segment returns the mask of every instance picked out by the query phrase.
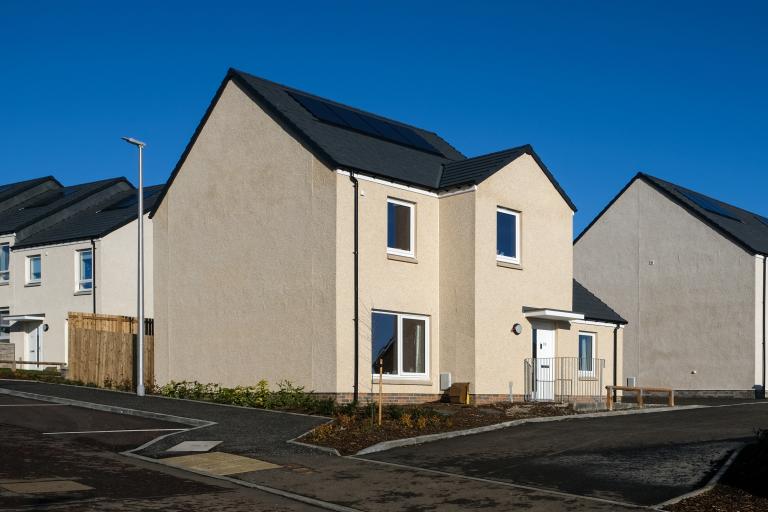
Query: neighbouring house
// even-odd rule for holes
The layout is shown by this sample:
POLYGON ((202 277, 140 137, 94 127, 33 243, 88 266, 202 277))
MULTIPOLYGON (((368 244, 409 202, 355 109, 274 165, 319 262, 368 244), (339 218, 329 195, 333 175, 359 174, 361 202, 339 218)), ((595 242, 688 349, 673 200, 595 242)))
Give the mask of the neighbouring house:
POLYGON ((468 382, 475 401, 507 399, 511 394, 541 399, 600 394, 601 386, 615 381, 614 361, 621 356, 623 319, 583 287, 574 286, 572 271, 572 219, 575 206, 530 146, 522 146, 468 159, 436 134, 237 71, 229 70, 152 211, 155 233, 155 365, 157 383, 190 379, 227 385, 250 385, 264 378, 274 383, 284 379, 342 400, 366 399, 379 390, 379 361, 383 359, 383 391, 388 401, 425 401, 440 397, 449 382, 468 382))
POLYGON ((761 396, 765 387, 766 297, 766 255, 768 251, 768 219, 678 185, 641 173, 634 177, 575 240, 574 253, 576 278, 618 309, 629 320, 624 339, 624 376, 635 378, 638 385, 673 387, 681 394, 702 395, 761 396))
MULTIPOLYGON (((71 186, 63 186, 51 176, 34 180, 0 186, 0 360, 17 360, 67 363, 67 318, 69 312, 94 312, 119 315, 134 315, 136 310, 137 198, 136 190, 124 177, 71 186)), ((147 214, 162 188, 158 186, 145 189, 145 213, 146 307, 148 316, 152 315, 152 228, 147 214)), ((25 367, 39 368, 36 364, 25 367)))

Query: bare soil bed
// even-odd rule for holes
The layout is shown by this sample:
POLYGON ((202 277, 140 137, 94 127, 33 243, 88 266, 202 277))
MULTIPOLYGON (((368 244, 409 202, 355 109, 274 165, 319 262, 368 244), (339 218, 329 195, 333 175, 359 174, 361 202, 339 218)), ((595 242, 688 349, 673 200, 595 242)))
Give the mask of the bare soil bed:
POLYGON ((768 448, 768 432, 760 431, 756 442, 745 447, 717 485, 710 491, 669 506, 667 510, 675 512, 747 512, 768 511, 768 448))
POLYGON ((302 438, 303 442, 337 449, 342 455, 353 454, 372 445, 385 441, 479 427, 520 419, 539 417, 563 416, 577 414, 570 405, 554 404, 522 404, 500 403, 479 406, 463 405, 455 405, 444 403, 431 403, 427 404, 402 406, 386 406, 383 411, 382 426, 377 425, 377 408, 361 407, 357 409, 348 409, 337 412, 332 423, 320 426, 302 438))

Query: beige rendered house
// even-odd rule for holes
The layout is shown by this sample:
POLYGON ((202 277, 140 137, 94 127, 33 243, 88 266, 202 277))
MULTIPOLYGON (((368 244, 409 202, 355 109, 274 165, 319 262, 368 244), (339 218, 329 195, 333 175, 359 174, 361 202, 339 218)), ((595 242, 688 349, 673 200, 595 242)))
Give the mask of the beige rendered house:
POLYGON ((620 377, 613 364, 621 359, 623 319, 583 287, 574 288, 572 268, 572 216, 576 208, 529 145, 468 159, 437 135, 231 69, 226 76, 152 212, 155 234, 156 381, 191 380, 246 386, 264 378, 273 383, 285 379, 342 400, 365 399, 378 390, 379 360, 383 360, 383 389, 389 401, 426 401, 439 397, 450 382, 468 382, 475 400, 508 399, 510 394, 546 400, 597 392, 620 377))
MULTIPOLYGON (((0 186, 0 360, 68 363, 67 320, 69 312, 92 312, 119 315, 135 315, 136 307, 137 200, 135 189, 124 177, 65 187, 52 177, 48 177, 0 186)), ((151 222, 144 214, 147 273, 145 279, 147 315, 152 315, 151 222)), ((160 191, 160 187, 147 187, 145 191, 145 208, 148 212, 160 191)), ((27 364, 28 369, 39 369, 47 365, 27 364)))
POLYGON ((764 396, 766 359, 766 255, 768 251, 768 219, 672 183, 641 173, 632 179, 575 241, 574 252, 576 278, 617 307, 629 321, 625 334, 624 376, 635 378, 638 385, 673 387, 681 395, 720 395, 750 397, 764 396))

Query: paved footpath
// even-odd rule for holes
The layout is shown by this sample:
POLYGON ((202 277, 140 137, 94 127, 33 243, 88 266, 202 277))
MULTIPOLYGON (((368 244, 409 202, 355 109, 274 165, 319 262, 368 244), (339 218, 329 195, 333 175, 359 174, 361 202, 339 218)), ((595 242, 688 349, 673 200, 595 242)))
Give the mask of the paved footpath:
POLYGON ((657 503, 704 485, 732 451, 753 437, 753 428, 768 428, 768 408, 762 403, 731 407, 709 408, 532 424, 374 454, 364 459, 334 456, 285 442, 322 423, 324 418, 150 397, 85 388, 16 381, 0 381, 0 388, 201 420, 217 424, 170 435, 140 451, 142 455, 162 461, 166 449, 182 440, 222 440, 216 451, 252 457, 282 466, 278 469, 254 471, 232 475, 244 482, 295 493, 355 510, 388 511, 465 510, 469 508, 507 510, 522 508, 537 511, 596 510, 626 510, 657 503))

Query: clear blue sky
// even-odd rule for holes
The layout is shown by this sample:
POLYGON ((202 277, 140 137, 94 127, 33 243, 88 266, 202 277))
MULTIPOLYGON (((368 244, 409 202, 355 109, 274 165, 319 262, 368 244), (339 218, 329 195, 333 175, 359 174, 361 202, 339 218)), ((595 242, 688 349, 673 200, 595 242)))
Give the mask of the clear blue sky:
POLYGON ((279 2, 78 2, 28 1, 3 1, 0 18, 0 183, 53 174, 67 184, 123 175, 135 179, 135 153, 118 138, 127 134, 147 141, 146 181, 159 184, 167 178, 229 66, 435 131, 470 156, 531 142, 579 207, 574 227, 576 235, 639 169, 768 215, 768 29, 768 2, 655 2, 651 1, 557 2, 279 2))

